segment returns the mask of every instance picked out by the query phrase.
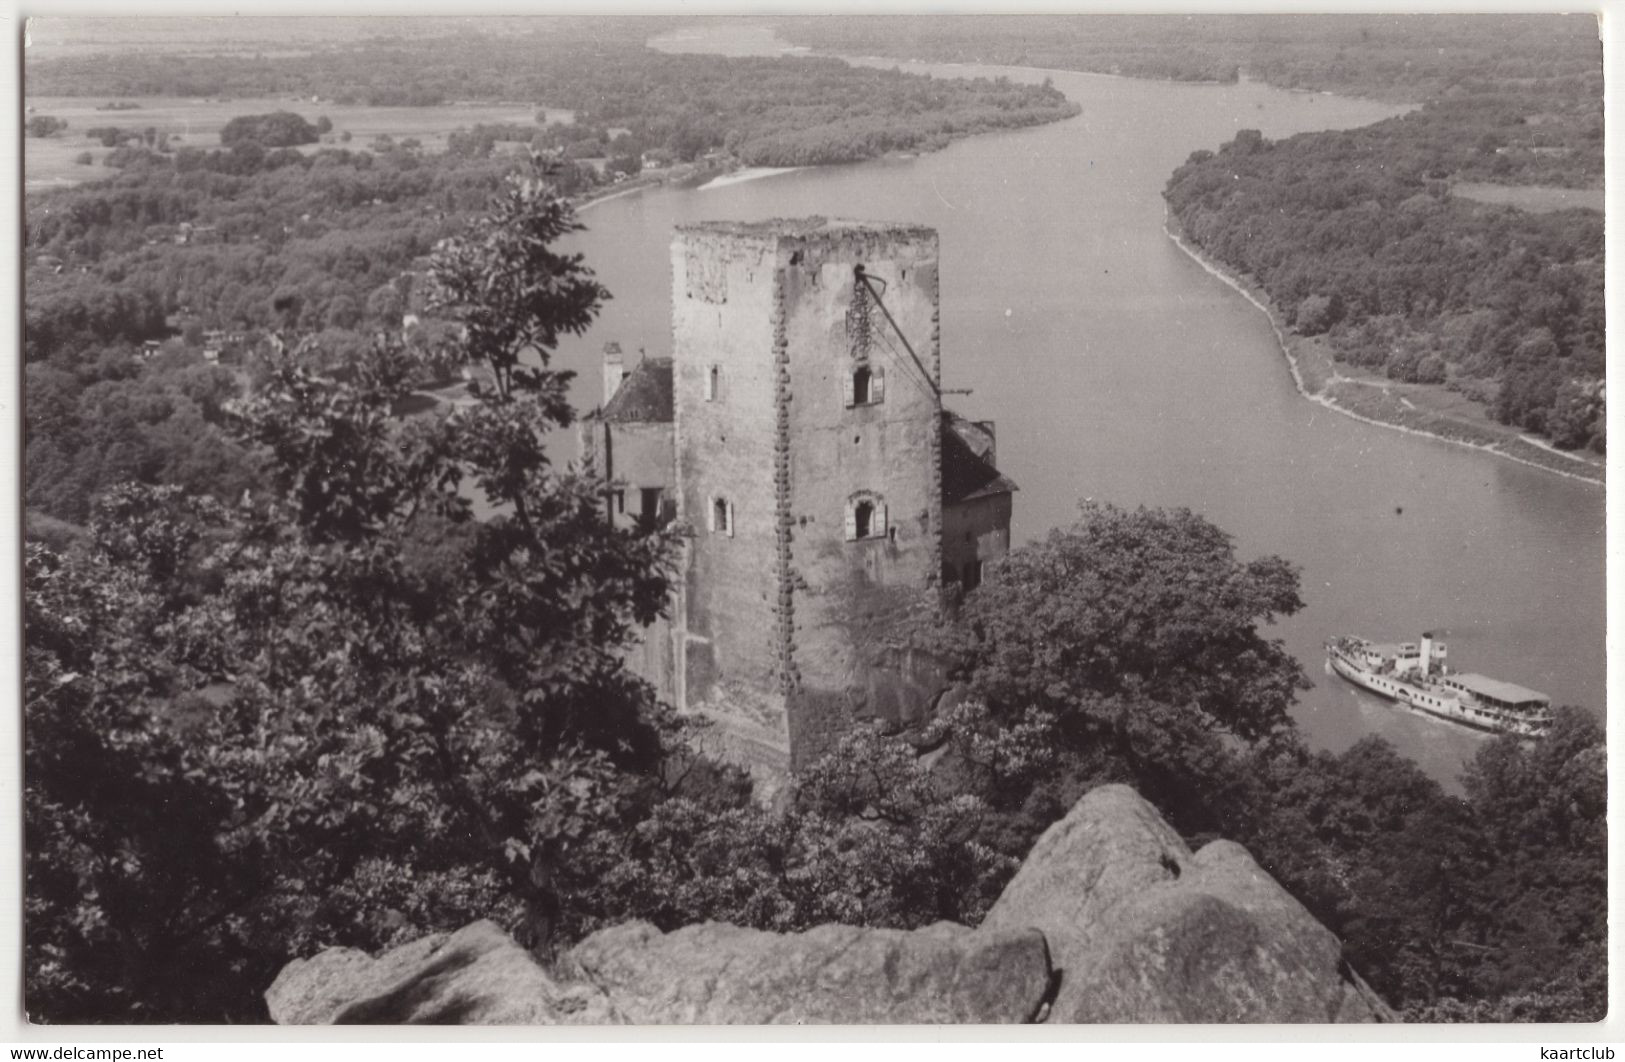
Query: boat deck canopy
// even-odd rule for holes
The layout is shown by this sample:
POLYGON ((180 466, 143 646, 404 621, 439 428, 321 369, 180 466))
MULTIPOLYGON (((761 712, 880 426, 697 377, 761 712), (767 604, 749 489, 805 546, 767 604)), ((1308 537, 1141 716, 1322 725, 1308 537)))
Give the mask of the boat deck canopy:
POLYGON ((1511 683, 1472 673, 1449 675, 1446 681, 1479 696, 1502 703, 1513 705, 1535 702, 1548 704, 1550 699, 1546 694, 1511 683))

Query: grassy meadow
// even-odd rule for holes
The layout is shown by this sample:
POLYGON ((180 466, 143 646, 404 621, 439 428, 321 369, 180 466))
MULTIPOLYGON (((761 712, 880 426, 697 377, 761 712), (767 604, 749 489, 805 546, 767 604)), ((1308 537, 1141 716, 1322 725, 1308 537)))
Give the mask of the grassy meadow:
POLYGON ((1600 212, 1604 209, 1605 193, 1601 187, 1579 189, 1537 185, 1521 186, 1462 181, 1454 183, 1451 188, 1452 195, 1484 203, 1509 206, 1532 213, 1543 213, 1574 208, 1589 208, 1600 212))

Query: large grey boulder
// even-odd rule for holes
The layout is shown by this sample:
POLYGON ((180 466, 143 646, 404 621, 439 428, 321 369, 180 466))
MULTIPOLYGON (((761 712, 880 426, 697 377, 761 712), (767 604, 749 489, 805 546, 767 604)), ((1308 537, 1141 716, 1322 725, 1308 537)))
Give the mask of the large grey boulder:
POLYGON ((296 960, 284 968, 265 995, 273 1022, 288 1024, 608 1024, 620 1021, 601 992, 586 985, 560 985, 494 923, 480 920, 452 934, 436 934, 389 951, 374 959, 355 949, 333 948, 306 960, 296 960))
POLYGON ((638 1024, 935 1023, 1016 1023, 1035 1019, 1052 979, 1043 935, 1026 928, 983 932, 944 922, 913 931, 881 930, 827 924, 802 933, 778 934, 713 923, 691 926, 667 934, 646 923, 633 922, 592 934, 569 953, 579 975, 605 991, 619 1014, 638 1024))
POLYGON ((1048 1022, 1135 1023, 1214 1022, 1362 1022, 1392 1020, 1392 1012, 1342 963, 1340 942, 1260 868, 1241 846, 1225 841, 1212 842, 1195 855, 1147 802, 1125 785, 1095 788, 1044 834, 985 919, 983 933, 1035 927, 1043 932, 1061 979, 1048 1022))

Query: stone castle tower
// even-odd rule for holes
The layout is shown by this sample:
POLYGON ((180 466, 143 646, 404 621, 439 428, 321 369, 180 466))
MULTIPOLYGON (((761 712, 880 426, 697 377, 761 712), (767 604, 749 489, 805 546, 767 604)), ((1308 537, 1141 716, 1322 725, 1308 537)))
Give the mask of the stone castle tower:
POLYGON ((816 220, 715 222, 681 228, 672 246, 673 323, 671 359, 646 359, 626 373, 617 348, 606 351, 606 404, 583 428, 584 447, 616 485, 609 503, 611 519, 626 522, 674 517, 689 531, 672 621, 651 632, 631 663, 679 708, 714 719, 724 750, 759 771, 779 775, 810 763, 856 722, 879 717, 901 723, 921 717, 942 685, 940 669, 907 647, 908 629, 936 622, 945 585, 978 582, 982 562, 1007 551, 1013 485, 995 470, 993 425, 970 423, 943 410, 938 322, 938 240, 928 228, 816 220))

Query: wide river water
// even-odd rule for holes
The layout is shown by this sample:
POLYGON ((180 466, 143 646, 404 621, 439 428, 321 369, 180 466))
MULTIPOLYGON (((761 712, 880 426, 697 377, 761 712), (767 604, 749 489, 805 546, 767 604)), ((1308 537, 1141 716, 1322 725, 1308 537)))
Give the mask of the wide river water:
POLYGON ((571 240, 615 296, 587 336, 563 344, 557 364, 580 371, 576 397, 583 409, 599 402, 598 352, 608 339, 654 356, 670 354, 669 245, 674 225, 700 220, 822 215, 923 223, 940 231, 944 386, 973 390, 950 403, 968 417, 997 420, 1000 464, 1019 484, 1012 539, 1019 544, 1072 521, 1081 497, 1134 506, 1190 507, 1233 534, 1241 557, 1277 553, 1301 566, 1304 609, 1275 628, 1315 682, 1294 713, 1312 743, 1339 751, 1367 734, 1380 734, 1448 785, 1485 739, 1475 733, 1397 709, 1324 672, 1322 641, 1335 632, 1402 641, 1429 629, 1446 631, 1453 662, 1602 712, 1606 703, 1604 489, 1466 448, 1352 420, 1298 396, 1266 316, 1179 249, 1165 234, 1161 188, 1192 150, 1214 148, 1245 127, 1270 137, 1367 124, 1398 112, 1379 103, 1273 89, 1263 84, 1191 85, 1022 69, 887 63, 940 76, 1048 77, 1083 109, 1077 118, 1036 128, 973 137, 926 156, 802 170, 710 188, 656 188, 594 204, 581 215, 589 230, 571 240))

